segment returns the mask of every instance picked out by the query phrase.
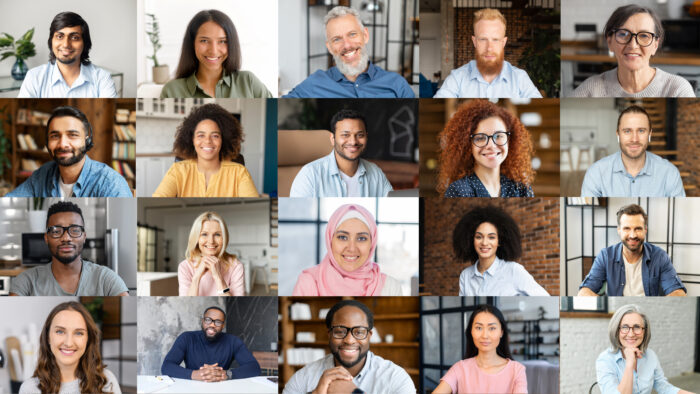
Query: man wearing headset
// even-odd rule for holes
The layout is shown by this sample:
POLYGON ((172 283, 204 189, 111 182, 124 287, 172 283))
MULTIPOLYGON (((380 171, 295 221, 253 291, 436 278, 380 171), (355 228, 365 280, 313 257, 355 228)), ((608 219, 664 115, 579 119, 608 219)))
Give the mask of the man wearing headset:
POLYGON ((685 197, 684 187, 678 169, 669 161, 653 153, 647 151, 651 138, 651 122, 648 113, 640 106, 632 105, 621 112, 618 118, 616 133, 620 147, 620 151, 595 162, 586 172, 582 185, 581 196, 588 197, 685 197))
POLYGON ((85 115, 79 109, 69 106, 61 106, 53 110, 47 124, 47 150, 54 161, 46 163, 32 173, 28 179, 5 197, 133 197, 125 179, 117 172, 103 163, 91 160, 86 154, 93 146, 93 135, 90 124, 85 115))

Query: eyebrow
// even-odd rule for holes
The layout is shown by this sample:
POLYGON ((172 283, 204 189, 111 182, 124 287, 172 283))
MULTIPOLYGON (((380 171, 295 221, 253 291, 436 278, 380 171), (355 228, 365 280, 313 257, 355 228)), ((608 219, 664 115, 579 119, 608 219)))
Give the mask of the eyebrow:
MULTIPOLYGON (((80 133, 80 131, 76 129, 69 129, 67 130, 63 130, 66 132, 73 133, 71 132, 80 133)), ((49 133, 60 133, 63 131, 59 130, 50 130, 49 133)))
POLYGON ((496 235, 498 234, 493 232, 489 233, 484 233, 476 231, 475 234, 484 235, 496 235))
MULTIPOLYGON (((75 328, 74 331, 87 331, 87 329, 81 328, 75 328)), ((61 326, 57 325, 55 326, 54 327, 54 328, 58 328, 66 330, 66 327, 61 326)))
MULTIPOLYGON (((489 323, 486 325, 491 326, 493 325, 494 326, 498 324, 495 322, 491 323, 489 323)), ((479 322, 475 322, 474 325, 484 325, 484 324, 479 322)))
MULTIPOLYGON (((341 233, 349 235, 351 234, 347 231, 343 230, 339 230, 335 232, 337 233, 341 233)), ((371 235, 367 232, 360 232, 355 234, 360 235, 364 235, 368 236, 371 235)))
MULTIPOLYGON (((206 39, 212 38, 212 37, 201 35, 195 37, 198 38, 196 37, 200 38, 208 38, 206 39)), ((221 36, 219 37, 217 38, 219 39, 227 39, 227 36, 221 36)))

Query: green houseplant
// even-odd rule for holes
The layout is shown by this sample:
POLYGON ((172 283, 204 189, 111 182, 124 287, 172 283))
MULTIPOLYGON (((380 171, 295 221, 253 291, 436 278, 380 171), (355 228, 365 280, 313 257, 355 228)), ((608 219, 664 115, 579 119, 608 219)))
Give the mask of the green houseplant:
POLYGON ((153 54, 146 57, 153 61, 154 65, 152 69, 153 79, 154 83, 163 84, 169 80, 169 69, 168 65, 159 64, 157 57, 157 52, 162 46, 160 42, 160 37, 159 24, 155 14, 149 13, 145 13, 149 20, 146 24, 147 24, 146 32, 152 45, 153 50, 153 54))
MULTIPOLYGON (((525 69, 536 86, 545 92, 545 97, 558 97, 559 95, 561 82, 560 77, 561 68, 560 61, 560 35, 557 30, 551 29, 536 29, 532 28, 532 44, 525 49, 518 63, 518 67, 525 69)), ((545 11, 541 16, 542 18, 559 20, 559 13, 554 11, 545 11)))
POLYGON ((16 58, 15 64, 13 65, 11 73, 13 78, 16 80, 23 80, 28 70, 28 68, 25 62, 27 59, 36 55, 35 44, 31 42, 34 32, 34 28, 31 28, 19 39, 15 41, 14 37, 7 33, 3 33, 0 36, 0 61, 12 56, 16 58))

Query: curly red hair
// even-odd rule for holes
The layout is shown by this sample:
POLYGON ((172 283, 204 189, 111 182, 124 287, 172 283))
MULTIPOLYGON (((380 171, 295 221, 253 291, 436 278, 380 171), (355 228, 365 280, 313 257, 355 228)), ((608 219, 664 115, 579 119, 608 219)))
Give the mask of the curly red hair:
POLYGON ((437 191, 443 194, 449 185, 455 181, 474 173, 474 158, 472 152, 472 144, 470 136, 474 133, 479 123, 487 118, 498 117, 505 123, 507 131, 511 133, 508 142, 508 155, 500 167, 500 173, 512 180, 528 186, 533 182, 535 173, 531 165, 531 158, 534 152, 533 145, 528 131, 518 119, 506 109, 486 100, 471 100, 460 107, 448 122, 443 130, 439 135, 441 149, 439 153, 439 169, 437 191))

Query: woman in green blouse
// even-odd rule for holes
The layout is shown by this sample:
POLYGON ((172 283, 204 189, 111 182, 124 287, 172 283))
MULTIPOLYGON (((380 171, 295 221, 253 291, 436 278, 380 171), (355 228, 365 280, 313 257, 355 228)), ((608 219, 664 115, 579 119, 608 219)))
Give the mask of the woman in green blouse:
POLYGON ((240 70, 241 62, 241 54, 237 32, 233 23, 227 15, 217 10, 203 10, 196 14, 189 23, 183 39, 181 54, 176 74, 176 79, 168 82, 161 92, 161 98, 168 98, 172 97, 181 98, 185 97, 204 98, 210 97, 225 98, 268 98, 272 96, 265 86, 252 72, 240 70))

